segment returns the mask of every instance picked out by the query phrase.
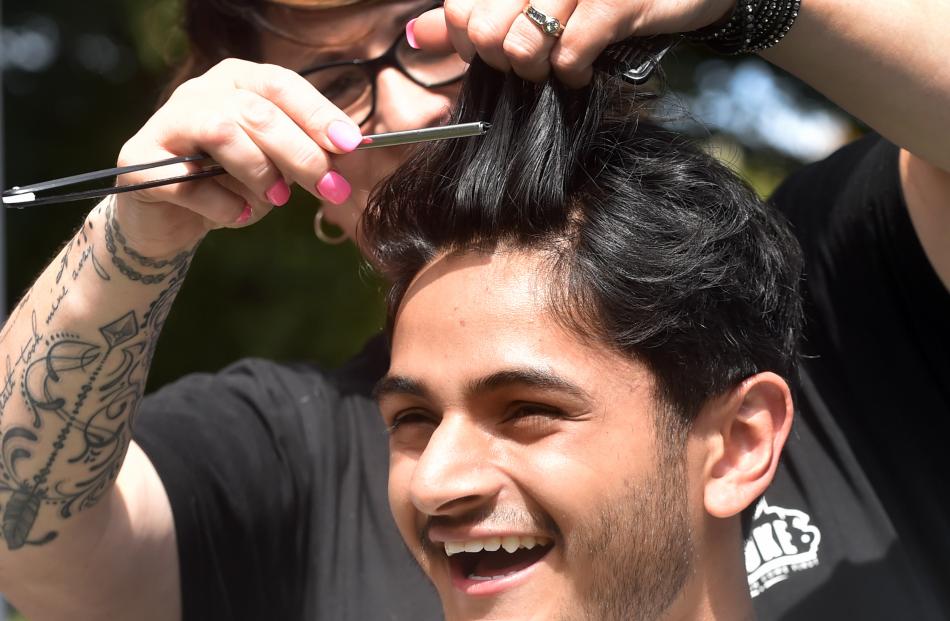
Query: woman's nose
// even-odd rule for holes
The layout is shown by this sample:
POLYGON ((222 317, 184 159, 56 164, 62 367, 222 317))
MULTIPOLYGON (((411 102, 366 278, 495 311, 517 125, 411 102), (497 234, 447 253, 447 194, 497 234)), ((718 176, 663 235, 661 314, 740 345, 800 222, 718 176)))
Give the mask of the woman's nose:
POLYGON ((442 124, 447 118, 457 91, 457 85, 432 90, 418 85, 398 70, 392 67, 381 70, 376 79, 377 97, 375 113, 369 122, 372 126, 371 133, 377 133, 427 127, 442 124))

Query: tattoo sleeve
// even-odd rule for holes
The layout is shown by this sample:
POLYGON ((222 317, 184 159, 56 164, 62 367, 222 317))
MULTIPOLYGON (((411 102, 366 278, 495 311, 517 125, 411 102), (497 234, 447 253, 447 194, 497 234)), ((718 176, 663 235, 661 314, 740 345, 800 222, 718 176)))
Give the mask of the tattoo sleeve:
POLYGON ((144 256, 131 247, 115 218, 114 203, 106 201, 94 210, 81 228, 18 305, 0 334, 0 538, 9 550, 45 544, 58 536, 57 525, 77 512, 93 506, 111 486, 119 472, 130 441, 134 416, 144 389, 147 372, 163 324, 186 275, 195 248, 163 260, 144 256))

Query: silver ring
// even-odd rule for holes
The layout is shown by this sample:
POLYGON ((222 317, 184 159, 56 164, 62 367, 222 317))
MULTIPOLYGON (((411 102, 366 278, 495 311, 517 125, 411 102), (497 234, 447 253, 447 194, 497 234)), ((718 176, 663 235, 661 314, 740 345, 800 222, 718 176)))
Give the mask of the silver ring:
POLYGON ((539 28, 543 34, 557 38, 560 37, 564 29, 564 27, 557 18, 548 16, 536 9, 529 3, 523 11, 523 14, 539 28))
POLYGON ((324 243, 331 245, 338 245, 344 242, 348 239, 348 235, 345 232, 335 237, 332 237, 323 230, 323 207, 320 207, 314 217, 314 231, 317 238, 324 243))

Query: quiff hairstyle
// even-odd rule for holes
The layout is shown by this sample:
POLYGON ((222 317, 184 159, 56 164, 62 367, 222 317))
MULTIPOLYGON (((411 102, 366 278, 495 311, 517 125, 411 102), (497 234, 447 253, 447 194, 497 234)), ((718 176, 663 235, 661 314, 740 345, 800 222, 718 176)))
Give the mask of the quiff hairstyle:
POLYGON ((781 213, 763 202, 736 174, 677 134, 643 121, 636 104, 640 97, 617 79, 597 71, 590 87, 571 91, 552 79, 538 85, 493 70, 476 58, 463 82, 454 118, 456 122, 490 121, 493 127, 483 137, 428 143, 376 189, 363 216, 361 232, 375 261, 390 278, 389 329, 412 279, 431 261, 447 253, 526 250, 540 254, 548 270, 549 310, 577 335, 646 364, 655 375, 659 402, 668 406, 667 429, 678 435, 687 429, 703 404, 759 371, 773 371, 791 380, 796 372, 801 315, 799 284, 802 262, 800 248, 781 213))

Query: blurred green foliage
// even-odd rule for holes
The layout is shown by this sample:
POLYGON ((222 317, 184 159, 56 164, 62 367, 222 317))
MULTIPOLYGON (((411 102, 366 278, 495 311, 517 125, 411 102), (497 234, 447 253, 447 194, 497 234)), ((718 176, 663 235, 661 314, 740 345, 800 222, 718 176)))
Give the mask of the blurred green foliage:
POLYGON ((26 621, 25 617, 20 613, 11 607, 9 606, 7 616, 7 621, 26 621))

